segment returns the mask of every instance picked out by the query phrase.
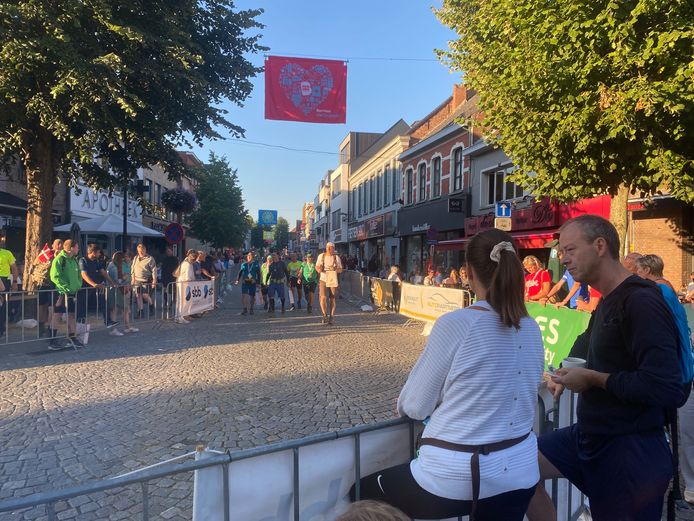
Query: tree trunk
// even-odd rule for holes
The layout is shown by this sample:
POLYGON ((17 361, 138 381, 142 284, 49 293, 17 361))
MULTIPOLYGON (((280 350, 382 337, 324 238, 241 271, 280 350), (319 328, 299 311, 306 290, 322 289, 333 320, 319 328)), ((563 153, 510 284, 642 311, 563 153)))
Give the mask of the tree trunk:
POLYGON ((50 243, 53 228, 52 211, 57 172, 56 144, 51 134, 43 130, 39 130, 32 147, 25 151, 24 157, 27 185, 27 203, 25 261, 23 277, 23 288, 28 291, 35 289, 35 285, 31 278, 34 264, 44 244, 50 243))
POLYGON ((610 220, 617 230, 620 242, 620 252, 622 256, 626 255, 626 243, 628 219, 628 199, 630 191, 626 185, 622 184, 619 188, 618 193, 611 198, 610 216, 610 220))

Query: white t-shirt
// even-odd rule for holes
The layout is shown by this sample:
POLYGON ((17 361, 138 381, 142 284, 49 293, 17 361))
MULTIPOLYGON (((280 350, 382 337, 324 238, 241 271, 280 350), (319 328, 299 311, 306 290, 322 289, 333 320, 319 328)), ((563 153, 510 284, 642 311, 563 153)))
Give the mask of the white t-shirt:
POLYGON ((338 287, 338 270, 342 269, 341 259, 335 254, 331 255, 327 255, 324 253, 320 253, 316 262, 316 266, 321 266, 322 270, 320 274, 320 281, 325 283, 326 287, 338 287))
POLYGON ((195 272, 193 264, 188 261, 189 260, 184 260, 180 265, 179 269, 179 273, 177 281, 178 282, 195 281, 195 272))

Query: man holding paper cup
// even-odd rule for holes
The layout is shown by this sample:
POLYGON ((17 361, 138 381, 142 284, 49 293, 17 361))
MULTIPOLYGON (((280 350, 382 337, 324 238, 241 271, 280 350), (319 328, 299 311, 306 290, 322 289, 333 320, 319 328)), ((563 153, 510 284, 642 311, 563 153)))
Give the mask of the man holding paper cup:
MULTIPOLYGON (((677 329, 672 315, 659 290, 655 285, 632 274, 619 263, 619 236, 610 221, 594 215, 584 215, 566 222, 559 231, 562 262, 575 280, 596 288, 603 295, 585 332, 577 338, 570 355, 547 384, 557 398, 565 388, 578 393, 577 424, 547 434, 538 439, 541 480, 565 477, 588 496, 593 521, 660 521, 664 496, 673 472, 670 450, 664 434, 665 409, 679 407, 685 398, 678 362, 677 329)), ((530 521, 557 520, 554 507, 541 481, 527 513, 530 521)))

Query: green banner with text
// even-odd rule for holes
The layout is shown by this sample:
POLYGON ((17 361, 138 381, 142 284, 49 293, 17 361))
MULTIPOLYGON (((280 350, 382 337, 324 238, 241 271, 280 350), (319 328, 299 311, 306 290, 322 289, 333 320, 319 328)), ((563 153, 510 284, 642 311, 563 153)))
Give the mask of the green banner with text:
POLYGON ((572 310, 564 307, 558 309, 550 304, 546 306, 536 303, 526 303, 527 311, 537 322, 541 330, 545 351, 545 369, 551 364, 557 369, 560 365, 561 361, 568 356, 576 338, 586 329, 591 315, 585 312, 572 310))

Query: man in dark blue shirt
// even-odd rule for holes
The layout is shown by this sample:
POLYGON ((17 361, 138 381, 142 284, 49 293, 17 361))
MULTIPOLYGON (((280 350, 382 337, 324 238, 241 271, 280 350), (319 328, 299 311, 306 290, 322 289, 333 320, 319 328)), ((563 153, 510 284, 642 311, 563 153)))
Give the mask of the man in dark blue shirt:
POLYGON ((246 262, 241 264, 236 284, 242 281, 242 298, 243 308, 242 315, 246 315, 250 308, 250 315, 254 314, 254 301, 256 292, 256 288, 261 279, 260 268, 258 264, 254 259, 254 253, 249 251, 246 262))
MULTIPOLYGON (((565 387, 578 393, 577 424, 541 436, 538 441, 541 479, 565 477, 589 497, 593 521, 660 521, 664 496, 672 475, 671 453, 664 434, 665 409, 676 407, 683 401, 684 389, 680 382, 676 325, 659 289, 629 272, 619 263, 619 239, 615 228, 603 218, 592 215, 584 215, 566 222, 559 231, 562 262, 575 280, 588 284, 602 293, 602 299, 594 312, 586 332, 577 338, 570 355, 587 359, 586 367, 559 369, 548 386, 557 397, 565 387)), ((541 481, 528 511, 529 521, 556 520, 556 513, 541 481)))

